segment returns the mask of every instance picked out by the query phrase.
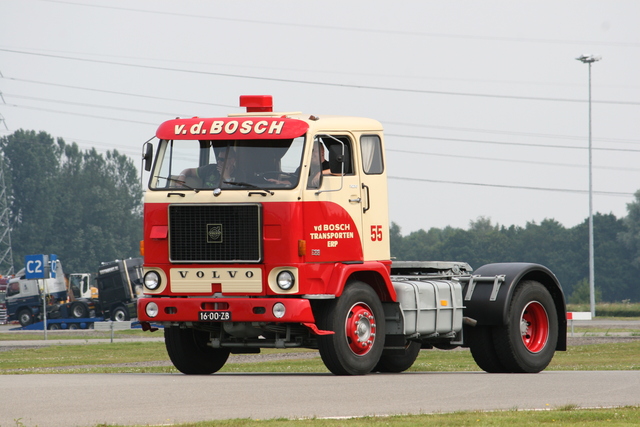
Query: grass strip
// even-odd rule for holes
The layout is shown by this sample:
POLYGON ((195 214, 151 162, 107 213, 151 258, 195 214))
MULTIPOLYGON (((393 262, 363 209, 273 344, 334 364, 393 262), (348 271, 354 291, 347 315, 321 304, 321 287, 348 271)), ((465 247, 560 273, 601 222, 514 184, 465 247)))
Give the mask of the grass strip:
MULTIPOLYGON (((47 331, 48 340, 79 340, 102 339, 109 339, 111 336, 111 331, 87 329, 88 330, 60 330, 56 331, 52 330, 47 331)), ((3 341, 37 341, 44 340, 44 331, 21 331, 17 332, 4 332, 0 333, 0 343, 3 341)), ((123 330, 114 331, 114 338, 163 338, 162 332, 153 334, 137 329, 123 330)))
MULTIPOLYGON (((178 373, 170 364, 163 342, 139 342, 115 343, 51 346, 26 349, 20 348, 0 352, 0 374, 66 373, 178 373)), ((572 346, 565 352, 557 352, 547 370, 640 370, 640 342, 628 342, 627 343, 597 344, 572 346)), ((221 372, 315 373, 328 372, 316 352, 293 350, 266 350, 261 354, 295 353, 297 358, 288 358, 253 362, 244 360, 238 364, 232 356, 221 372)), ((423 350, 409 371, 420 372, 480 371, 467 348, 452 351, 434 350, 423 350)))
MULTIPOLYGON (((447 427, 470 426, 510 427, 514 425, 527 427, 532 426, 622 426, 634 426, 640 424, 640 407, 636 406, 596 409, 581 409, 574 405, 567 405, 560 408, 538 411, 521 410, 493 411, 486 412, 474 411, 466 411, 438 414, 402 415, 375 417, 324 419, 317 418, 296 420, 282 419, 259 420, 249 419, 239 419, 208 421, 189 423, 174 424, 173 427, 380 427, 387 426, 398 427, 431 426, 447 427)), ((93 427, 145 427, 148 425, 110 425, 100 424, 93 427)), ((28 427, 17 420, 16 427, 28 427)))

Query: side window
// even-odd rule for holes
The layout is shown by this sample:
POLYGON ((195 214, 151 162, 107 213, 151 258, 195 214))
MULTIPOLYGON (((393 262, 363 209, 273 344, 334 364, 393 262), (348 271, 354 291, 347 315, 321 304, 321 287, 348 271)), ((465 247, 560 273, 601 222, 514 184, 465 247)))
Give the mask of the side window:
POLYGON ((19 294, 20 292, 19 282, 12 282, 14 283, 10 283, 6 292, 6 296, 11 296, 19 294))
POLYGON ((114 275, 112 275, 101 278, 102 289, 105 290, 109 290, 115 287, 114 284, 115 280, 114 279, 114 275))
POLYGON ((329 173, 329 162, 326 160, 325 147, 319 138, 315 138, 313 145, 312 156, 309 172, 309 176, 307 186, 308 189, 315 189, 320 187, 322 182, 322 175, 329 173))
POLYGON ((381 142, 379 135, 366 135, 361 137, 362 163, 365 174, 382 174, 383 169, 381 142))

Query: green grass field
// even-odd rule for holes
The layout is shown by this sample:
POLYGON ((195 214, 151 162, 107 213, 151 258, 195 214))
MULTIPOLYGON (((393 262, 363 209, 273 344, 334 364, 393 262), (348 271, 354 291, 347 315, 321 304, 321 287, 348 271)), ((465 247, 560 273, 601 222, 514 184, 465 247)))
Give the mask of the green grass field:
MULTIPOLYGON (((47 346, 32 348, 20 348, 0 352, 0 374, 65 373, 112 373, 177 372, 170 364, 163 342, 147 342, 143 341, 122 343, 117 341, 113 343, 47 346)), ((557 352, 548 370, 640 370, 640 340, 626 343, 600 344, 570 346, 566 352, 557 352)), ((300 350, 263 350, 263 354, 297 353, 299 358, 256 362, 235 363, 233 355, 221 372, 328 372, 315 352, 300 350)), ((453 351, 433 350, 423 350, 410 371, 475 371, 479 370, 468 350, 458 349, 453 351)))

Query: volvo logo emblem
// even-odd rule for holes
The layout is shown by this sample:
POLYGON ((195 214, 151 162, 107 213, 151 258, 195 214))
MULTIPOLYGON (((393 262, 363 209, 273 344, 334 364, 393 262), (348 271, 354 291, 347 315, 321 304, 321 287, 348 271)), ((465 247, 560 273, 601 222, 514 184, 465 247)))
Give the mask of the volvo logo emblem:
POLYGON ((207 243, 223 243, 223 237, 222 224, 207 224, 207 243))

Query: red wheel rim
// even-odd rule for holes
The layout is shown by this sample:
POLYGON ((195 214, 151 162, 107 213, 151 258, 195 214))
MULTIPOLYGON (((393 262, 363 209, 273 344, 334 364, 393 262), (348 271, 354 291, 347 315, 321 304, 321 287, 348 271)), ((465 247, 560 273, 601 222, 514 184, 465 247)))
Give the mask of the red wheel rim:
POLYGON ((347 342, 353 353, 359 356, 367 354, 371 349, 375 340, 376 334, 376 327, 375 318, 370 307, 366 304, 361 302, 352 306, 347 315, 345 326, 345 331, 347 342))
POLYGON ((543 350, 547 342, 549 335, 549 321, 547 313, 543 305, 535 301, 529 303, 523 310, 520 323, 520 329, 524 345, 531 353, 537 353, 543 350))

